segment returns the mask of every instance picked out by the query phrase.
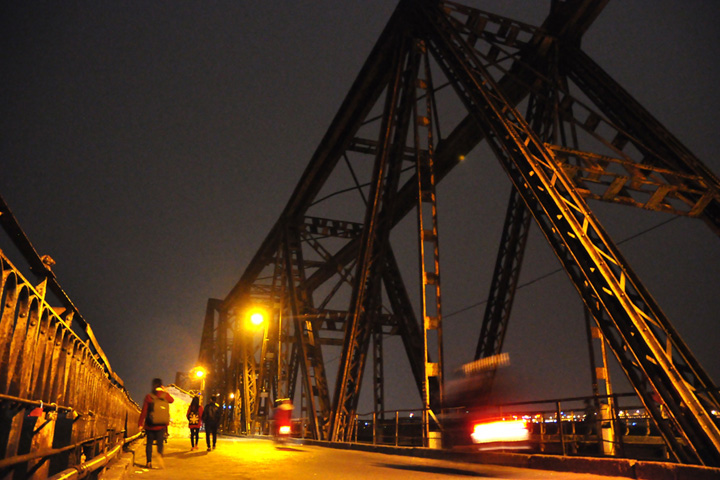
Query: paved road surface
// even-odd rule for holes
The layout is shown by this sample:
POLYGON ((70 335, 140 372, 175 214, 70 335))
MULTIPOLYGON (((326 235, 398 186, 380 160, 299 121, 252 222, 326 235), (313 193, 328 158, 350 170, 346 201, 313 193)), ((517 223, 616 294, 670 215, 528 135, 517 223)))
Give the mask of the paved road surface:
POLYGON ((324 479, 366 479, 381 480, 486 478, 495 479, 612 480, 616 477, 554 472, 487 465, 466 464, 445 461, 358 451, 351 451, 303 445, 276 446, 268 439, 218 438, 217 450, 207 452, 201 437, 201 450, 190 451, 189 439, 171 439, 165 447, 164 469, 160 469, 159 462, 154 458, 152 471, 145 468, 145 451, 144 440, 135 445, 135 463, 129 466, 127 479, 148 479, 197 480, 207 479, 294 480, 313 478, 324 479))

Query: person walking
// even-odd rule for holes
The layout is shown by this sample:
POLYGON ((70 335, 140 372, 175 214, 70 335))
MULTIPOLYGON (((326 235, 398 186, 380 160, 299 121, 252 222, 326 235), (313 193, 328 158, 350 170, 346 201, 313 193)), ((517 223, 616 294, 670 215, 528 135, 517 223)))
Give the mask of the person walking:
POLYGON ((218 397, 215 395, 210 397, 210 402, 205 406, 202 418, 202 420, 205 426, 206 435, 207 451, 210 451, 216 447, 217 436, 217 432, 220 422, 222 412, 218 403, 217 404, 218 397), (211 436, 212 438, 212 444, 211 441, 211 436))
POLYGON ((198 449, 199 443, 199 432, 202 425, 203 408, 200 404, 200 398, 196 394, 192 399, 187 411, 186 417, 187 417, 190 430, 191 450, 194 450, 198 449))
POLYGON ((152 447, 154 442, 157 446, 157 450, 162 467, 162 458, 164 442, 164 435, 170 421, 169 408, 169 404, 173 403, 174 399, 169 393, 164 390, 161 378, 152 379, 151 392, 146 395, 143 404, 142 410, 138 422, 138 427, 146 432, 146 468, 152 468, 152 447))

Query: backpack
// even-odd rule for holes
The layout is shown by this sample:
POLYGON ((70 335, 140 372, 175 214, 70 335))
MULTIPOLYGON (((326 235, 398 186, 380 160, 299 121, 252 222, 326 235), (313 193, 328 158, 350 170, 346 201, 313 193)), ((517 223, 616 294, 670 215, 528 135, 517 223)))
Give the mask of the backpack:
POLYGON ((149 405, 147 421, 149 425, 167 425, 170 423, 169 404, 167 400, 163 397, 158 396, 150 393, 151 401, 149 405))
POLYGON ((219 420, 218 415, 217 416, 218 411, 217 406, 213 403, 207 405, 203 413, 203 419, 206 424, 213 425, 217 424, 219 420))

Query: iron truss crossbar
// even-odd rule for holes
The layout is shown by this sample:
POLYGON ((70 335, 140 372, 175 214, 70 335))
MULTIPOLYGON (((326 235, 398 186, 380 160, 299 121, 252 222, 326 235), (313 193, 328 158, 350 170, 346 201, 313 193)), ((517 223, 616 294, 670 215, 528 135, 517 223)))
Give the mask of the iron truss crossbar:
POLYGON ((702 176, 685 174, 672 170, 591 153, 545 144, 574 184, 577 192, 585 198, 624 204, 641 208, 694 217, 699 217, 711 202, 720 200, 720 191, 713 185, 708 185, 702 176))

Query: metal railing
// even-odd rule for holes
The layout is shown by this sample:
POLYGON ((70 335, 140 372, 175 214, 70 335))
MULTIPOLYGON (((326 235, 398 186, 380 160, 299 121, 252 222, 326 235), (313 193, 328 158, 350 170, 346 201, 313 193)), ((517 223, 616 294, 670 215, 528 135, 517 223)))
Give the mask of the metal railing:
MULTIPOLYGON (((430 436, 423 439, 422 409, 375 412, 356 415, 354 426, 349 441, 355 443, 409 447, 450 448, 470 447, 469 434, 473 423, 486 420, 508 420, 525 419, 528 425, 529 439, 522 444, 522 453, 539 453, 553 455, 576 456, 620 457, 646 460, 665 461, 670 460, 665 443, 653 421, 642 406, 638 405, 636 394, 629 393, 607 396, 565 398, 501 404, 473 410, 457 408, 442 413, 442 429, 435 425, 430 425, 430 436)), ((307 419, 294 419, 293 435, 302 437, 307 419)), ((501 444, 492 446, 494 450, 517 451, 518 444, 501 444)), ((720 422, 720 412, 716 412, 716 421, 720 422)))
MULTIPOLYGON (((425 430, 423 423, 423 409, 406 409, 382 412, 374 412, 363 414, 356 414, 351 437, 354 443, 371 443, 375 445, 412 446, 429 446, 429 439, 423 437, 425 430)), ((430 432, 431 436, 436 439, 435 432, 430 432)))
POLYGON ((0 197, 0 223, 28 265, 28 274, 36 278, 33 283, 11 262, 5 251, 0 250, 0 373, 0 478, 45 478, 103 453, 137 433, 140 410, 112 369, 89 326, 59 286, 51 270, 52 260, 39 257, 0 197))
POLYGON ((510 403, 496 406, 494 412, 490 409, 486 414, 494 414, 501 418, 524 419, 528 422, 530 433, 529 450, 545 454, 626 457, 640 459, 667 460, 668 456, 665 444, 644 407, 630 402, 637 402, 637 395, 630 393, 607 396, 579 397, 510 403))

